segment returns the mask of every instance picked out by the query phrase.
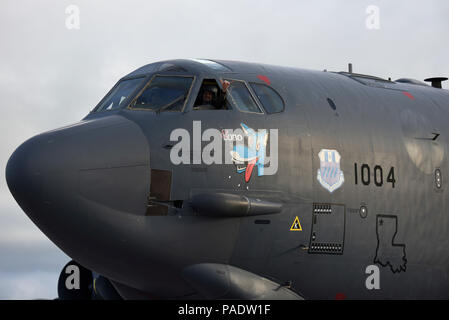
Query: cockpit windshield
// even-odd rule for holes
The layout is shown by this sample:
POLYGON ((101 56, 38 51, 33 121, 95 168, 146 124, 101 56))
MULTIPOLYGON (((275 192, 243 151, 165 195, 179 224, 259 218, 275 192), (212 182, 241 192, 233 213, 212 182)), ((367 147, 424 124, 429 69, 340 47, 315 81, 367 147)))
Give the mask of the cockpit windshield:
POLYGON ((181 76, 163 76, 159 75, 154 77, 147 87, 135 101, 131 104, 131 108, 136 109, 140 109, 151 110, 159 112, 164 111, 182 111, 183 108, 191 88, 193 81, 193 77, 181 76))
POLYGON ((123 103, 135 90, 142 82, 145 79, 142 77, 138 78, 130 79, 120 81, 109 94, 105 97, 101 103, 95 110, 95 112, 107 110, 111 110, 116 109, 120 107, 123 107, 123 103))

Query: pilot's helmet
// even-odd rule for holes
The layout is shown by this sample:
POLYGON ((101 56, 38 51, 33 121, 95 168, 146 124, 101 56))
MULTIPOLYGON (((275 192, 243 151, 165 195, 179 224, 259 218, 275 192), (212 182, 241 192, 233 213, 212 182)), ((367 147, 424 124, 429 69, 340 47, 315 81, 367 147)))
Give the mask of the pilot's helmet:
POLYGON ((218 90, 216 86, 208 85, 210 86, 205 86, 203 90, 203 93, 208 91, 212 93, 213 98, 211 99, 215 100, 217 96, 218 90))

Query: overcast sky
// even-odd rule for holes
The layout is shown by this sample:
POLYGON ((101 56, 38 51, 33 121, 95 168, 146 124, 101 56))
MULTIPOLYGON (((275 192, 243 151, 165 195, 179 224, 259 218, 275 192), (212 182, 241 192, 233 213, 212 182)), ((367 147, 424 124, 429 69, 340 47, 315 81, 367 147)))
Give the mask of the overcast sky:
POLYGON ((405 77, 420 79, 435 76, 449 76, 449 0, 414 1, 366 0, 268 1, 264 0, 178 1, 108 1, 104 0, 84 1, 0 0, 0 7, 0 208, 0 299, 55 298, 59 272, 69 258, 41 233, 19 208, 8 190, 4 176, 4 169, 11 153, 24 141, 35 134, 78 121, 87 114, 120 77, 145 64, 172 58, 210 58, 259 62, 313 69, 339 71, 346 70, 348 61, 354 63, 354 71, 394 79, 405 77), (75 28, 76 18, 65 10, 70 4, 79 8, 79 29, 75 28), (379 8, 378 25, 375 12, 370 5, 379 8))

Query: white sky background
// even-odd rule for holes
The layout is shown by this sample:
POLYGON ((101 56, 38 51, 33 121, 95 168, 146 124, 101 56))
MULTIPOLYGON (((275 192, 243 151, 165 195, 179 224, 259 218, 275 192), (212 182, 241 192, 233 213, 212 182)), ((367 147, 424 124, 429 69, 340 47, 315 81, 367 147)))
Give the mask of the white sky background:
POLYGON ((321 70, 326 69, 336 71, 346 70, 348 61, 354 63, 354 71, 394 79, 405 77, 420 79, 435 76, 449 76, 449 0, 414 1, 366 0, 269 1, 265 0, 187 1, 102 1, 45 1, 1 0, 0 5, 0 266, 0 299, 56 298, 58 273, 69 259, 37 229, 16 204, 6 185, 4 171, 8 158, 21 143, 35 134, 78 121, 88 113, 120 77, 145 64, 173 58, 209 58, 248 61, 321 70), (66 29, 66 7, 72 3, 80 8, 80 30, 66 29), (371 30, 366 27, 366 9, 371 4, 380 8, 380 30, 371 30))

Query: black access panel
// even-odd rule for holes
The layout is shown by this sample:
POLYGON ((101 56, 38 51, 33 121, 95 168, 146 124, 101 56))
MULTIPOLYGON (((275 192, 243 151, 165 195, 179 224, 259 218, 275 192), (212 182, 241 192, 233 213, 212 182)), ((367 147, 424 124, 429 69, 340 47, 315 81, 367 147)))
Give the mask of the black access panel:
POLYGON ((313 206, 312 227, 308 253, 315 254, 343 254, 345 229, 345 206, 338 204, 332 204, 314 203, 313 206))

